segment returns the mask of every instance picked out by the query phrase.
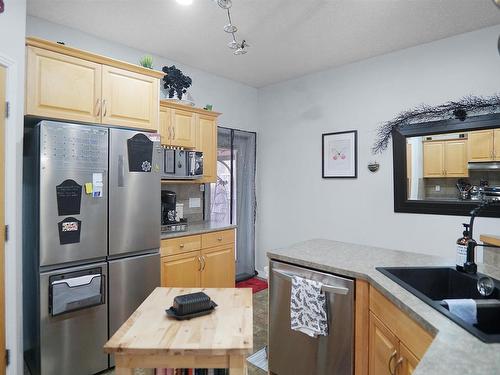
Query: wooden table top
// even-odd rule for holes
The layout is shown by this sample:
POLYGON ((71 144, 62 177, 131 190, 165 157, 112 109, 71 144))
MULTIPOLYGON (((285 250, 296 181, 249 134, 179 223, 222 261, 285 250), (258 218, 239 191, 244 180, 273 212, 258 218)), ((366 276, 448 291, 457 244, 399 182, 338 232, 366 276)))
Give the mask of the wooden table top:
POLYGON ((480 239, 483 243, 488 244, 494 245, 496 246, 500 246, 500 236, 491 235, 485 234, 484 234, 480 236, 480 239))
POLYGON ((104 350, 109 353, 137 354, 214 355, 233 355, 250 353, 253 347, 253 319, 252 290, 247 288, 161 288, 157 287, 104 346, 104 350), (200 291, 205 292, 218 306, 213 313, 188 320, 180 321, 167 317, 165 310, 171 307, 175 296, 200 291))

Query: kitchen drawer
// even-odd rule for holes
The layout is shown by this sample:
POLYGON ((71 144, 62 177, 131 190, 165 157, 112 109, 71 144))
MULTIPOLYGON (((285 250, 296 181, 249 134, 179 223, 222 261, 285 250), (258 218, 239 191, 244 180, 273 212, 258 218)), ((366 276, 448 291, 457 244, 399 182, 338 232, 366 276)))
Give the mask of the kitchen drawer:
POLYGON ((235 233, 233 228, 229 230, 219 231, 202 234, 201 239, 202 247, 203 249, 221 245, 235 243, 235 233))
POLYGON ((370 287, 370 311, 406 345, 419 359, 422 358, 425 352, 433 340, 433 336, 425 330, 417 323, 373 287, 370 287))
POLYGON ((160 249, 161 256, 173 255, 193 251, 200 250, 202 241, 200 235, 195 235, 191 236, 187 236, 167 239, 161 241, 161 251, 160 249))

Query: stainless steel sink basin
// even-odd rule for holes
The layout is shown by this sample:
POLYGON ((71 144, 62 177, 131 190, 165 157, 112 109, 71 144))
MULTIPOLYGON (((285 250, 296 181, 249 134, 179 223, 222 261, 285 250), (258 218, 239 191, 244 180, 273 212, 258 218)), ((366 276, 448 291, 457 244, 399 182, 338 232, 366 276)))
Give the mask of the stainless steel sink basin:
POLYGON ((485 297, 478 292, 478 280, 486 275, 478 274, 474 275, 458 272, 454 268, 440 267, 378 267, 379 271, 412 293, 484 342, 500 342, 500 281, 493 279, 494 287, 492 293, 485 297), (446 299, 475 299, 477 307, 477 324, 470 324, 449 312, 447 304, 442 301, 446 299))

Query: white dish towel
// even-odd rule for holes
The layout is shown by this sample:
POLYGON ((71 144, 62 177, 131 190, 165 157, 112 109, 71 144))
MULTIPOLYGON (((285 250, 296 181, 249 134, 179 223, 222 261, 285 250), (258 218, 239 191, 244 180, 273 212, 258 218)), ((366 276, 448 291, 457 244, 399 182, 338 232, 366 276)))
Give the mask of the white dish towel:
POLYGON ((291 329, 308 335, 312 337, 316 337, 321 335, 326 336, 328 331, 326 296, 321 291, 322 284, 316 281, 310 280, 296 276, 292 276, 291 299, 290 303, 291 329))
POLYGON ((477 317, 477 307, 476 302, 472 299, 446 299, 442 301, 447 303, 450 312, 466 322, 470 324, 478 324, 477 317))

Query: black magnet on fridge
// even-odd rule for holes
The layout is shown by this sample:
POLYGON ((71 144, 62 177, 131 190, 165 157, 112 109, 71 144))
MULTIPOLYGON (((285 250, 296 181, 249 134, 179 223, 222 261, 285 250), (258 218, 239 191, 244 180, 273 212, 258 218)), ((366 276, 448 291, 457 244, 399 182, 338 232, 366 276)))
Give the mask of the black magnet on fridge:
POLYGON ((58 223, 58 227, 60 242, 61 245, 76 243, 80 242, 81 227, 82 223, 81 221, 73 217, 69 217, 58 223))
POLYGON ((128 159, 130 172, 151 172, 152 166, 153 147, 153 143, 145 134, 139 133, 127 140, 128 159))
POLYGON ((56 190, 58 210, 58 215, 61 216, 72 215, 76 215, 80 214, 80 210, 82 189, 82 185, 80 185, 72 179, 68 179, 56 186, 56 190))

